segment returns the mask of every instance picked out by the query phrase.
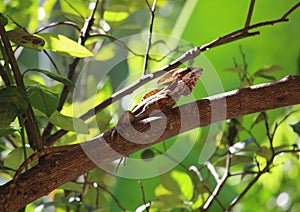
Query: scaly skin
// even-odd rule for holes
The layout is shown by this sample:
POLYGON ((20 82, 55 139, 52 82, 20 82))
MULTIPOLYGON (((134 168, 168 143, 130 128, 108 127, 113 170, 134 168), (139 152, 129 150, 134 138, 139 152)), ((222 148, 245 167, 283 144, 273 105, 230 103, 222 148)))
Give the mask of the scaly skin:
MULTIPOLYGON (((136 121, 141 120, 148 117, 151 113, 156 112, 165 111, 172 108, 176 103, 181 96, 187 96, 191 94, 197 82, 203 71, 204 70, 200 68, 190 67, 185 68, 172 70, 161 77, 158 83, 168 85, 164 88, 160 89, 156 89, 147 93, 144 97, 140 104, 136 105, 132 110, 133 111, 128 111, 131 123, 134 119, 136 121)), ((118 124, 126 123, 122 120, 123 116, 122 115, 118 124)), ((128 117, 128 114, 125 115, 128 117)))

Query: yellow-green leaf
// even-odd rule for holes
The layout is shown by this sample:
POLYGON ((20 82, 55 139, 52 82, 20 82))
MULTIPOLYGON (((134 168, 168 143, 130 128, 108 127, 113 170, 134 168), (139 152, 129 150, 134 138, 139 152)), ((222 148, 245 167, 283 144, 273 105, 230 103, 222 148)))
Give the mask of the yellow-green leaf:
POLYGON ((93 53, 87 49, 87 48, 68 38, 60 34, 56 35, 48 33, 43 33, 45 34, 38 34, 37 36, 45 40, 45 44, 44 49, 46 49, 57 53, 65 56, 78 57, 80 58, 85 57, 93 56, 93 53))
POLYGON ((87 124, 81 119, 64 115, 57 111, 56 111, 51 115, 50 119, 49 117, 51 123, 63 129, 68 131, 72 131, 83 134, 88 134, 89 132, 89 130, 87 124))

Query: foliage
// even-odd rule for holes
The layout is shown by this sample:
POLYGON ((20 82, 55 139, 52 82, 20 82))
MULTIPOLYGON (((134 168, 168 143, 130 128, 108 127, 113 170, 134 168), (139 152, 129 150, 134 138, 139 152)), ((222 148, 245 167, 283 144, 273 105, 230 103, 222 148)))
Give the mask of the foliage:
MULTIPOLYGON (((0 20, 3 24, 14 51, 22 51, 17 60, 21 79, 25 86, 20 86, 8 59, 10 56, 1 42, 0 136, 1 168, 0 177, 1 181, 8 181, 23 160, 28 157, 35 151, 27 146, 28 141, 25 124, 27 119, 23 115, 31 106, 41 134, 46 146, 76 143, 90 138, 111 128, 118 119, 117 108, 128 104, 126 97, 106 108, 96 115, 87 119, 80 116, 108 98, 117 91, 139 78, 144 66, 144 55, 148 41, 136 37, 124 38, 132 35, 149 31, 149 8, 144 0, 133 1, 109 0, 104 1, 66 0, 28 1, 13 0, 0 2, 0 20), (120 62, 107 74, 107 68, 119 52, 124 52, 126 60, 120 62), (71 131, 58 141, 47 143, 47 139, 60 129, 71 131), (88 26, 90 15, 95 12, 93 26, 88 26), (97 73, 102 76, 96 79, 91 73, 97 73), (81 94, 72 99, 72 92, 81 94), (97 10, 93 10, 96 3, 100 3, 97 10), (82 82, 75 81, 80 74, 82 82), (74 131, 79 134, 74 137, 74 131)), ((236 197, 238 201, 233 210, 239 211, 251 211, 263 209, 267 211, 282 210, 296 211, 299 206, 299 185, 297 181, 300 174, 298 152, 300 109, 299 105, 263 112, 226 121, 224 132, 216 132, 215 141, 217 148, 212 157, 204 164, 198 164, 199 152, 203 148, 202 141, 208 136, 209 128, 202 129, 195 145, 186 158, 170 171, 160 176, 141 180, 124 179, 97 169, 87 173, 74 182, 70 182, 53 191, 47 198, 38 200, 28 205, 28 211, 39 206, 47 207, 54 206, 57 211, 63 211, 67 209, 82 211, 132 211, 136 209, 154 211, 197 211, 206 207, 212 211, 228 209, 236 197), (280 198, 287 202, 282 203, 280 198), (215 197, 211 194, 215 191, 215 197)), ((206 55, 217 71, 225 90, 229 90, 246 87, 259 83, 273 81, 287 75, 300 74, 297 62, 299 51, 299 13, 292 13, 289 22, 263 29, 259 36, 220 47, 207 52, 206 55)), ((203 44, 243 26, 248 7, 245 2, 239 1, 185 1, 157 0, 154 21, 153 32, 171 35, 189 41, 185 42, 170 39, 170 44, 162 37, 163 41, 158 39, 153 43, 149 53, 147 70, 154 70, 165 65, 194 45, 203 44)), ((252 22, 259 22, 266 19, 279 17, 297 1, 275 3, 269 1, 257 2, 252 22)), ((130 156, 148 162, 152 158, 162 156, 177 140, 173 138, 130 156)), ((207 95, 202 85, 198 85, 194 93, 194 98, 199 99, 207 95)), ((195 59, 194 64, 210 70, 211 65, 204 59, 195 59)), ((195 139, 194 131, 183 135, 187 141, 195 139)), ((130 101, 139 101, 133 96, 137 93, 141 96, 144 91, 136 90, 130 101)), ((155 1, 147 1, 150 7, 155 1)))

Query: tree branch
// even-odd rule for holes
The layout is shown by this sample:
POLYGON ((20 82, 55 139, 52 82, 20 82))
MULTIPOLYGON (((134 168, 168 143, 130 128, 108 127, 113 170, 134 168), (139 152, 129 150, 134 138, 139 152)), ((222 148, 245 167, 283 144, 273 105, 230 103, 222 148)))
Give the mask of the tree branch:
MULTIPOLYGON (((249 114, 296 104, 300 104, 300 76, 290 76, 278 81, 253 86, 220 94, 196 101, 199 111, 192 111, 190 109, 195 102, 180 106, 181 111, 187 110, 190 111, 184 119, 188 122, 182 127, 179 108, 175 108, 173 113, 169 114, 165 114, 167 118, 167 126, 165 132, 157 139, 152 143, 133 143, 128 141, 121 137, 114 139, 111 135, 112 129, 99 137, 76 146, 69 150, 61 154, 53 155, 46 160, 42 161, 37 165, 20 176, 17 182, 17 189, 11 199, 15 202, 11 206, 10 210, 15 210, 22 207, 40 197, 47 194, 54 189, 67 182, 97 167, 89 158, 86 154, 84 150, 88 150, 90 154, 97 157, 97 163, 106 164, 119 158, 123 155, 128 155, 179 134, 195 128, 206 126, 213 123, 242 116, 249 114), (226 108, 226 114, 214 113, 215 117, 212 117, 213 110, 222 111, 226 108), (195 114, 200 117, 201 122, 195 122, 195 114), (41 183, 43 183, 43 187, 40 187, 41 183), (226 101, 226 105, 222 104, 226 101)), ((0 209, 4 204, 6 194, 7 195, 10 183, 8 183, 0 187, 0 209)), ((149 124, 133 123, 134 127, 138 130, 144 132, 149 130, 149 124)), ((134 141, 137 135, 133 134, 132 138, 134 141)))
MULTIPOLYGON (((34 115, 32 107, 29 101, 28 100, 29 104, 28 108, 25 114, 26 118, 24 123, 26 131, 28 137, 28 141, 30 145, 33 149, 41 150, 42 148, 42 141, 39 129, 34 115)), ((26 91, 22 76, 20 71, 9 40, 6 34, 6 32, 3 24, 0 20, 0 32, 1 40, 2 40, 9 64, 11 65, 11 69, 14 75, 14 78, 17 85, 18 86, 26 92, 26 91)))
POLYGON ((155 15, 156 4, 156 0, 154 0, 152 7, 150 5, 148 1, 149 0, 145 0, 149 9, 150 13, 150 18, 149 35, 148 42, 147 44, 146 51, 144 59, 144 63, 143 67, 142 76, 145 76, 147 72, 147 68, 149 59, 149 54, 152 44, 152 36, 153 26, 155 15))
MULTIPOLYGON (((145 75, 140 79, 129 86, 115 93, 109 98, 100 103, 96 107, 91 109, 84 114, 79 118, 86 120, 91 117, 100 112, 114 102, 119 100, 123 97, 131 93, 141 86, 154 79, 161 76, 166 72, 178 67, 179 66, 184 63, 195 58, 204 52, 218 46, 238 40, 252 36, 258 35, 260 32, 249 32, 249 30, 269 25, 273 25, 279 23, 288 21, 287 17, 299 7, 300 3, 297 3, 284 14, 281 18, 269 21, 262 22, 252 25, 247 26, 247 31, 244 26, 242 29, 237 30, 203 45, 189 50, 168 65, 164 67, 152 74, 145 75)), ((50 136, 47 140, 47 144, 51 145, 67 133, 68 131, 61 129, 50 136)), ((248 12, 249 16, 249 20, 251 17, 251 11, 248 12)), ((250 4, 250 10, 254 5, 250 4)))

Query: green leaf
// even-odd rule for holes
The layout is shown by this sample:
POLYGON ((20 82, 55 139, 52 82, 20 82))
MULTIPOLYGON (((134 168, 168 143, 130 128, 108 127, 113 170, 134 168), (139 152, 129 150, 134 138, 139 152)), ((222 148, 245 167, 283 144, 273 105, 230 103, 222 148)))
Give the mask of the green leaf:
POLYGON ((25 71, 23 75, 25 75, 25 73, 30 72, 38 72, 43 74, 49 77, 50 78, 62 83, 66 85, 74 87, 75 85, 72 81, 65 77, 54 73, 46 70, 38 69, 29 69, 25 71))
POLYGON ((74 14, 73 15, 79 16, 88 17, 89 13, 89 9, 88 11, 89 5, 89 1, 79 0, 59 0, 61 9, 64 13, 74 14))
POLYGON ((294 129, 292 130, 300 136, 300 121, 297 122, 297 123, 289 125, 294 129))
POLYGON ((255 116, 251 125, 250 129, 251 129, 257 124, 264 120, 264 118, 266 114, 265 112, 260 112, 259 114, 255 116))
POLYGON ((68 182, 63 185, 58 188, 61 189, 72 191, 75 191, 81 193, 82 191, 82 185, 79 184, 74 182, 68 182))
POLYGON ((18 87, 10 86, 12 87, 7 87, 0 89, 0 128, 4 128, 8 127, 11 122, 13 122, 16 117, 23 114, 27 110, 28 106, 28 100, 25 92, 19 87, 18 87))
MULTIPOLYGON (((231 161, 230 165, 232 166, 241 164, 246 163, 250 163, 254 160, 253 159, 251 156, 241 155, 234 155, 231 160, 231 161)), ((217 160, 214 164, 216 166, 224 167, 226 166, 226 162, 227 156, 224 156, 217 160)))
POLYGON ((272 155, 272 150, 269 148, 265 146, 262 146, 262 148, 261 146, 257 152, 258 155, 267 159, 267 160, 271 159, 272 155))
POLYGON ((174 170, 170 173, 165 174, 161 176, 161 181, 162 185, 174 195, 183 200, 191 200, 191 199, 193 195, 193 185, 191 180, 189 176, 185 173, 174 170))
POLYGON ((282 71, 283 69, 283 68, 277 65, 273 65, 269 66, 266 66, 260 69, 254 73, 254 76, 259 77, 270 77, 271 74, 274 74, 275 71, 282 71))
POLYGON ((114 5, 110 7, 106 8, 106 9, 104 13, 104 20, 108 21, 109 22, 117 22, 124 21, 129 15, 128 7, 126 5, 122 5, 118 4, 120 5, 114 5))
POLYGON ((111 114, 106 111, 105 111, 101 113, 97 113, 96 116, 96 120, 98 128, 101 132, 106 131, 108 129, 109 125, 110 122, 112 118, 111 114))
POLYGON ((43 46, 45 45, 45 41, 41 38, 32 34, 29 33, 23 30, 18 28, 18 29, 11 30, 7 32, 7 35, 9 39, 17 45, 32 49, 39 51, 43 50, 43 46))
POLYGON ((194 210, 200 208, 205 202, 208 198, 209 196, 209 195, 206 191, 206 193, 199 195, 198 196, 196 200, 192 205, 192 209, 194 210))
POLYGON ((0 21, 2 22, 3 26, 7 25, 8 24, 8 20, 1 12, 0 14, 0 21))
POLYGON ((30 86, 27 91, 28 95, 28 96, 33 107, 34 107, 44 113, 49 117, 50 117, 52 113, 56 110, 57 107, 59 102, 59 98, 57 94, 54 93, 42 86, 30 86))
MULTIPOLYGON (((4 166, 8 167, 12 169, 17 170, 21 164, 22 164, 25 159, 24 158, 24 149, 22 146, 11 151, 7 156, 4 161, 4 166)), ((26 147, 25 148, 25 149, 27 156, 28 157, 34 153, 34 150, 32 148, 26 147)), ((13 174, 12 172, 11 174, 13 174)))
POLYGON ((89 134, 89 130, 87 125, 82 119, 66 116, 62 114, 57 111, 56 111, 51 115, 50 120, 50 122, 55 125, 63 129, 68 131, 72 131, 83 134, 89 134))
POLYGON ((45 34, 39 34, 36 36, 40 37, 45 40, 45 44, 44 49, 46 49, 57 53, 65 56, 78 57, 80 58, 85 57, 93 56, 93 53, 87 49, 87 48, 68 38, 60 34, 56 35, 48 33, 43 33, 45 34))
POLYGON ((13 133, 17 131, 19 131, 23 128, 18 127, 10 126, 6 128, 0 128, 0 137, 8 135, 13 133))

